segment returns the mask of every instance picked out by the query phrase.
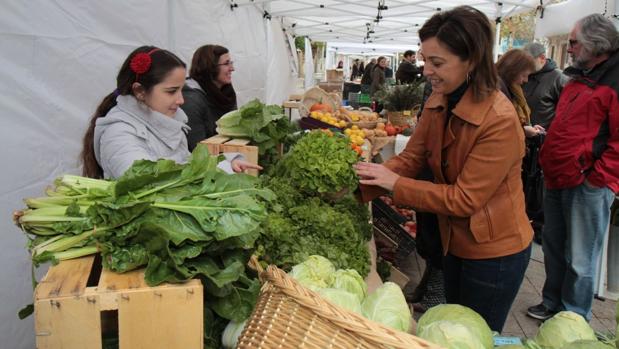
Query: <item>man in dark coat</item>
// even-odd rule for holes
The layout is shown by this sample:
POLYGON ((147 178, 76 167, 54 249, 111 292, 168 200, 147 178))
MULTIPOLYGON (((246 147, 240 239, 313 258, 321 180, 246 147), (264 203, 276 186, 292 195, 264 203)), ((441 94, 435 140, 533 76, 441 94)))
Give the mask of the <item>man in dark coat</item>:
POLYGON ((568 81, 568 77, 558 70, 555 62, 545 56, 546 49, 541 43, 532 43, 525 46, 524 50, 530 54, 535 59, 537 71, 528 76, 528 81, 523 86, 523 90, 528 104, 531 110, 531 125, 541 125, 544 129, 548 129, 555 115, 555 111, 559 96, 563 87, 568 81))
POLYGON ((411 50, 408 50, 404 53, 404 57, 398 68, 396 72, 396 81, 402 84, 409 84, 414 82, 422 78, 422 70, 416 66, 415 52, 411 50))
MULTIPOLYGON (((523 85, 523 89, 527 103, 531 110, 531 125, 540 125, 547 130, 555 116, 555 111, 562 88, 568 82, 568 77, 558 70, 554 61, 546 57, 546 49, 541 43, 530 43, 523 48, 535 59, 536 71, 528 76, 528 81, 523 85)), ((528 152, 523 161, 523 185, 525 192, 526 209, 534 230, 534 240, 538 243, 542 243, 542 230, 544 222, 543 207, 543 178, 541 170, 538 164, 538 155, 544 136, 539 135, 534 137, 526 139, 528 152)))

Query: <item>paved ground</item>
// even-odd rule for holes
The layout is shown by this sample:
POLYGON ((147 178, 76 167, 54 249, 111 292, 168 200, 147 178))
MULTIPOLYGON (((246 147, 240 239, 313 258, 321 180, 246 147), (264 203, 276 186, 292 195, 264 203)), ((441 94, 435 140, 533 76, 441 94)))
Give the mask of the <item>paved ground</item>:
MULTIPOLYGON (((523 283, 511 310, 507 321, 504 327, 502 335, 507 336, 514 336, 522 338, 530 338, 536 335, 538 327, 541 323, 540 321, 526 316, 527 307, 537 304, 541 301, 541 292, 545 278, 545 272, 543 262, 543 257, 541 246, 534 244, 531 259, 523 283)), ((614 332, 616 328, 615 316, 616 302, 611 300, 601 300, 595 299, 593 307, 593 317, 590 323, 594 330, 605 333, 614 332)), ((411 258, 411 263, 409 269, 412 272, 408 275, 413 281, 409 286, 416 284, 415 280, 420 280, 420 273, 423 269, 423 260, 418 256, 411 258)), ((414 318, 418 319, 421 314, 415 314, 414 318)))

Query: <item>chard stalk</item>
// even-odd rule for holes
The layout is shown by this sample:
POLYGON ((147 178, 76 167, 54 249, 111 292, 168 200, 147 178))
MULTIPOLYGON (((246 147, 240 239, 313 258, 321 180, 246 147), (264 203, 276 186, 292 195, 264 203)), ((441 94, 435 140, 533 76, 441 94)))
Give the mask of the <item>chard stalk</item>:
POLYGON ((94 245, 92 246, 86 246, 78 248, 73 248, 65 251, 57 252, 53 253, 54 258, 59 261, 77 258, 97 253, 99 249, 94 245))

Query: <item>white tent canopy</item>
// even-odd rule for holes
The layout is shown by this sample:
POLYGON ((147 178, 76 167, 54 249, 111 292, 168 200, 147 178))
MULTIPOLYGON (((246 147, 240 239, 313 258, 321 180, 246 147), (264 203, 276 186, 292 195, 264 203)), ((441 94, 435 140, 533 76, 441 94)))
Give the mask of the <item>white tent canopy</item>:
POLYGON ((259 4, 263 6, 265 16, 286 18, 286 25, 298 36, 307 36, 312 40, 331 42, 379 43, 383 44, 418 45, 417 31, 429 17, 438 11, 445 10, 464 4, 469 4, 485 13, 489 18, 506 17, 516 13, 531 10, 540 4, 540 0, 511 0, 503 1, 483 0, 473 1, 451 0, 323 0, 317 1, 301 0, 230 0, 232 8, 240 8, 259 4))
POLYGON ((78 158, 83 135, 90 117, 103 96, 114 90, 116 74, 125 57, 136 47, 147 44, 169 49, 189 63, 194 50, 203 44, 219 44, 229 48, 235 64, 233 82, 240 105, 256 97, 268 103, 281 103, 293 90, 299 69, 293 35, 329 42, 329 47, 338 47, 338 51, 367 52, 402 51, 408 48, 415 49, 418 42, 416 31, 437 9, 448 9, 461 4, 470 4, 482 10, 491 18, 502 17, 539 6, 540 0, 508 0, 499 5, 497 1, 415 0, 286 0, 158 0, 86 0, 80 1, 6 0, 0 13, 0 102, 2 113, 0 120, 0 160, 4 167, 0 183, 0 241, 3 251, 0 255, 0 300, 0 336, 3 348, 33 348, 35 339, 32 317, 21 322, 16 315, 18 309, 32 301, 29 257, 25 248, 26 239, 12 223, 11 211, 22 208, 22 198, 44 195, 43 189, 62 173, 80 173, 78 158), (377 24, 378 4, 388 8, 381 10, 377 24))

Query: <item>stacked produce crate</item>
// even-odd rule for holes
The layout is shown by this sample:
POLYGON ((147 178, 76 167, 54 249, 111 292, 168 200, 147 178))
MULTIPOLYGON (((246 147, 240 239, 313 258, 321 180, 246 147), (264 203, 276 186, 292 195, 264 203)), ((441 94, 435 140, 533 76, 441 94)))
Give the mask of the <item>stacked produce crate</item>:
POLYGON ((154 287, 146 286, 143 269, 120 274, 101 269, 100 261, 93 256, 81 258, 63 261, 52 267, 38 285, 34 293, 36 345, 38 349, 57 348, 74 349, 101 349, 109 345, 122 349, 151 348, 203 348, 203 288, 200 280, 193 280, 180 284, 164 284, 154 287))
POLYGON ((416 241, 415 243, 416 230, 415 213, 412 209, 396 207, 393 203, 391 198, 387 196, 382 196, 372 201, 372 214, 378 255, 383 259, 398 266, 399 259, 404 258, 415 251, 416 241))

